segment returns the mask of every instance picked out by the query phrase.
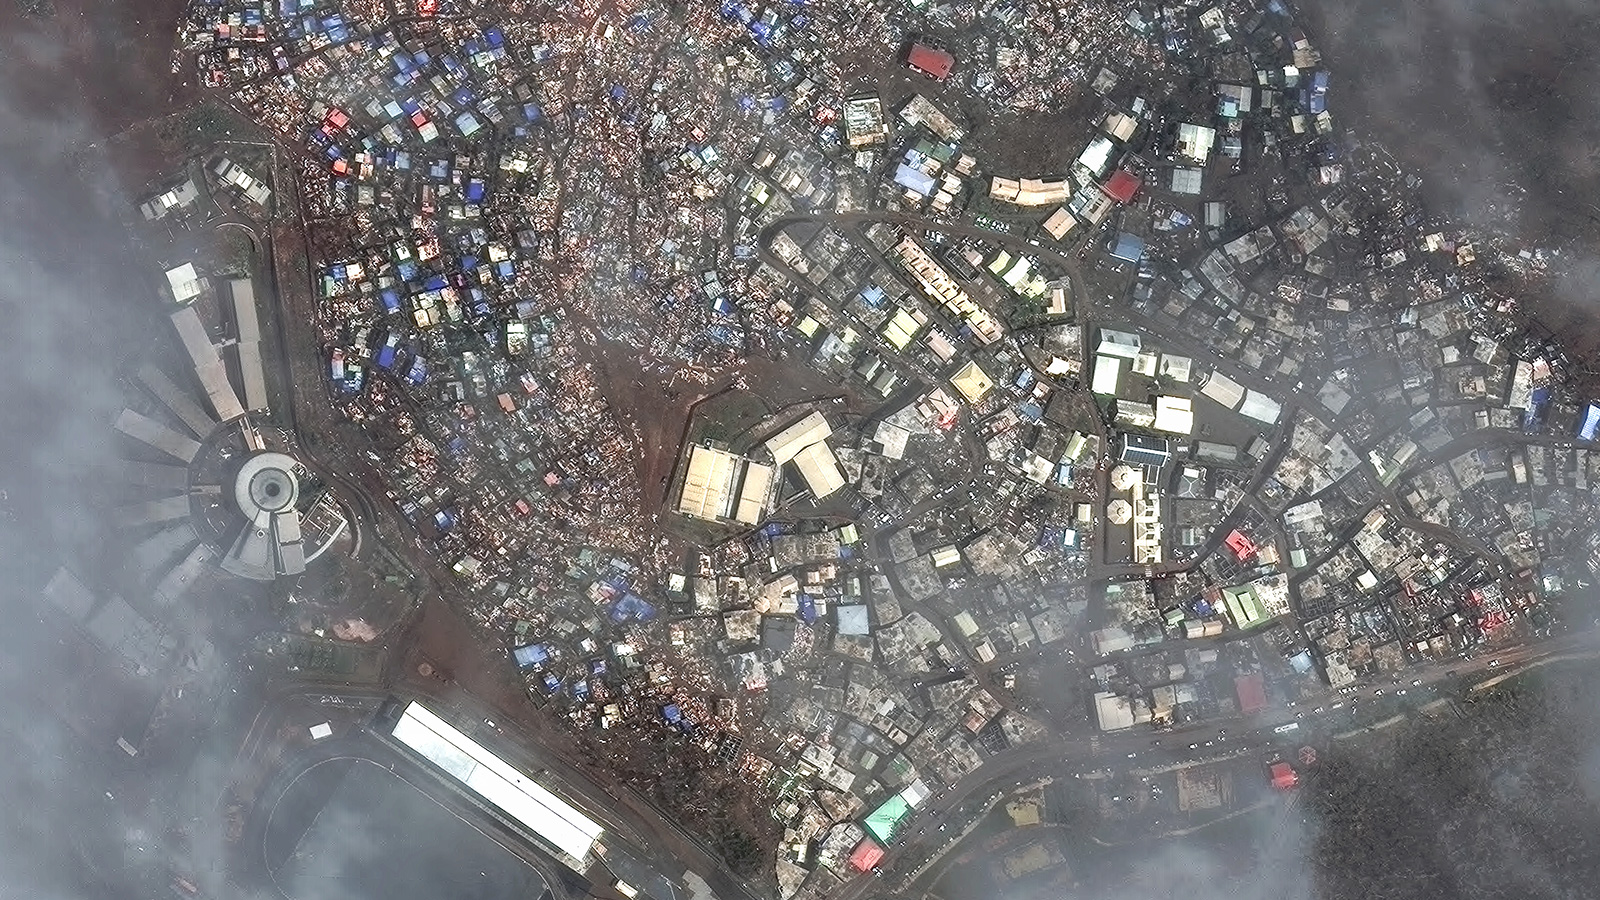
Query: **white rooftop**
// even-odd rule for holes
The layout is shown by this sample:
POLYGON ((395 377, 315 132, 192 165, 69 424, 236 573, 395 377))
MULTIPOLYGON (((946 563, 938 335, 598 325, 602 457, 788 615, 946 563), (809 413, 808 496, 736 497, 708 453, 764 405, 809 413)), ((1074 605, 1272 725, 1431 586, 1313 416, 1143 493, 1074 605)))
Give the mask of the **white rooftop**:
POLYGON ((197 271, 192 263, 186 263, 166 271, 166 276, 175 302, 181 303, 191 300, 200 295, 202 288, 197 271))
POLYGON ((514 768, 414 700, 406 709, 392 731, 395 740, 417 752, 474 793, 581 865, 585 863, 603 829, 600 825, 514 768))

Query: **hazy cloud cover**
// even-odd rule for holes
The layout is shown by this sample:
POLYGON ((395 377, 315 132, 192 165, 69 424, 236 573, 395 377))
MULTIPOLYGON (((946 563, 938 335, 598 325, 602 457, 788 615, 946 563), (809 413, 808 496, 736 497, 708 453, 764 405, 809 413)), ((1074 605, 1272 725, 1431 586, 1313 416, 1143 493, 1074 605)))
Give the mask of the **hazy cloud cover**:
POLYGON ((1331 105, 1339 121, 1380 137, 1424 175, 1445 213, 1460 212, 1488 223, 1504 225, 1520 195, 1505 186, 1512 182, 1528 192, 1535 208, 1524 211, 1533 231, 1559 230, 1569 219, 1591 220, 1600 214, 1594 207, 1600 178, 1600 55, 1593 51, 1600 28, 1596 5, 1588 0, 1417 0, 1398 4, 1387 0, 1311 0, 1301 4, 1313 39, 1337 77, 1331 105))
MULTIPOLYGON (((51 44, 16 31, 0 37, 0 333, 0 613, 0 760, 0 897, 34 900, 137 896, 123 880, 128 861, 155 847, 147 822, 125 819, 103 789, 111 747, 87 746, 79 734, 61 723, 73 711, 57 709, 50 673, 72 664, 73 635, 37 591, 69 550, 95 532, 100 506, 95 469, 113 455, 109 420, 115 410, 114 363, 135 346, 153 301, 148 272, 134 268, 113 201, 123 193, 97 165, 82 173, 69 160, 86 138, 62 59, 51 44), (54 95, 37 94, 38 86, 54 84, 54 95)), ((100 560, 80 558, 86 569, 100 560)))

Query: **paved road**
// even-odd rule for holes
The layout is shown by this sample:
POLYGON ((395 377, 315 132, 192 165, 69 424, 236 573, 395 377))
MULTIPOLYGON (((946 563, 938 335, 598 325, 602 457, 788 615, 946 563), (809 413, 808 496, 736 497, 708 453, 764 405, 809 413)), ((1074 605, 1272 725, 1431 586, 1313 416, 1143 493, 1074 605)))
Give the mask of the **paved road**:
POLYGON ((914 893, 932 886, 921 883, 938 872, 935 866, 921 879, 908 884, 903 880, 966 823, 955 812, 983 808, 990 796, 1047 775, 1081 775, 1103 770, 1136 772, 1255 753, 1295 737, 1282 738, 1272 729, 1297 721, 1302 729, 1296 736, 1315 730, 1322 733, 1353 730, 1339 723, 1337 717, 1349 714, 1351 703, 1371 703, 1379 693, 1388 697, 1404 689, 1407 698, 1445 685, 1469 682, 1549 656, 1595 646, 1596 633, 1587 631, 1468 660, 1454 659, 1410 670, 1394 681, 1364 685, 1349 696, 1332 690, 1300 702, 1295 708, 1279 708, 1255 716, 1208 720, 1191 727, 1158 732, 1142 729, 1010 750, 988 758, 983 765, 956 784, 930 798, 915 814, 901 842, 890 848, 880 865, 885 877, 859 876, 831 900, 854 900, 875 890, 914 893))
MULTIPOLYGON (((952 786, 935 794, 912 818, 913 831, 893 847, 880 865, 887 877, 858 876, 835 895, 835 900, 854 900, 876 889, 911 890, 925 885, 903 883, 904 876, 920 867, 951 835, 938 826, 961 829, 970 813, 984 807, 992 796, 1047 775, 1087 774, 1103 770, 1140 771, 1255 752, 1275 742, 1272 728, 1295 721, 1327 731, 1337 713, 1330 704, 1353 699, 1331 691, 1323 697, 1306 700, 1296 709, 1279 709, 1257 716, 1216 720, 1159 733, 1142 730, 1061 740, 1001 752, 952 786)), ((540 780, 550 781, 578 805, 594 812, 659 859, 673 860, 704 876, 719 900, 761 900, 741 880, 727 872, 696 838, 630 792, 595 784, 587 775, 541 750, 535 737, 496 726, 494 734, 517 748, 515 762, 529 770, 546 769, 540 780)), ((1585 632, 1472 660, 1451 660, 1406 673, 1424 685, 1368 685, 1355 696, 1370 699, 1376 691, 1418 690, 1516 668, 1523 663, 1593 645, 1594 633, 1585 632)), ((272 711, 303 694, 369 699, 389 696, 388 690, 323 684, 281 683, 270 691, 268 707, 240 750, 241 759, 257 758, 263 741, 271 741, 278 732, 272 711)), ((424 698, 440 709, 448 709, 460 723, 484 721, 475 700, 456 693, 449 697, 424 698)), ((931 867, 921 880, 932 878, 939 868, 931 867)))

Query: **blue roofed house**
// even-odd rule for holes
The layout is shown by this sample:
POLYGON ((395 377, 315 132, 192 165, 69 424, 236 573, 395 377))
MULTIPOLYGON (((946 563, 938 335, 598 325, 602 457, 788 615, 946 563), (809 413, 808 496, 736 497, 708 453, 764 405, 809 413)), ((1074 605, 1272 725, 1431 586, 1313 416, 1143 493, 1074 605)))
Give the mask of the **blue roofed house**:
POLYGON ((923 197, 931 197, 937 190, 937 181, 931 176, 902 162, 897 168, 894 179, 895 183, 923 197))
POLYGON ((1120 460, 1144 466, 1162 467, 1171 459, 1171 445, 1168 440, 1140 434, 1123 433, 1120 460))
POLYGON ((1115 258, 1127 262, 1136 264, 1141 261, 1146 247, 1144 240, 1135 235, 1125 232, 1120 232, 1110 254, 1115 258))

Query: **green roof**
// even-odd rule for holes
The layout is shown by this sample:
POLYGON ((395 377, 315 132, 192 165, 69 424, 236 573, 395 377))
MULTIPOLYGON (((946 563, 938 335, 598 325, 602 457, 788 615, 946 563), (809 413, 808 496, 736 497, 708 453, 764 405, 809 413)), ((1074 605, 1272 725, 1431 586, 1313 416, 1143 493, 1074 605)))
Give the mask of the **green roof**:
POLYGON ((888 799, 866 818, 863 824, 865 829, 881 842, 886 844, 890 841, 902 822, 911 813, 911 806, 898 794, 888 799))
POLYGON ((1266 611, 1252 585, 1247 584, 1224 589, 1223 594, 1235 623, 1242 628, 1249 628, 1264 621, 1268 618, 1266 611))

